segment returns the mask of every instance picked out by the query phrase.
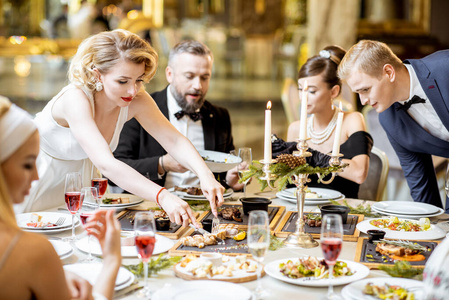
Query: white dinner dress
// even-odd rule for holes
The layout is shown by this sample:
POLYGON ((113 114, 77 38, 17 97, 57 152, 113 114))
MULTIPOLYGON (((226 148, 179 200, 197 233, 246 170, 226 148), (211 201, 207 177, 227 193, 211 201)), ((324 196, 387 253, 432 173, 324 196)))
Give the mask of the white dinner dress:
MULTIPOLYGON (((93 165, 89 158, 71 132, 70 128, 64 127, 58 124, 53 118, 51 112, 54 104, 66 91, 76 88, 72 83, 61 90, 44 108, 41 112, 37 114, 34 120, 38 128, 40 135, 40 151, 37 161, 37 166, 39 177, 38 181, 33 182, 30 193, 22 204, 18 204, 14 206, 15 213, 37 212, 65 204, 64 195, 65 175, 70 172, 79 172, 82 174, 83 186, 91 186, 90 182, 94 170, 93 165)), ((125 122, 127 121, 128 107, 123 107, 120 111, 114 134, 109 146, 112 152, 116 149, 121 131, 125 122)), ((89 91, 84 91, 90 101, 94 115, 94 101, 93 96, 89 91)))

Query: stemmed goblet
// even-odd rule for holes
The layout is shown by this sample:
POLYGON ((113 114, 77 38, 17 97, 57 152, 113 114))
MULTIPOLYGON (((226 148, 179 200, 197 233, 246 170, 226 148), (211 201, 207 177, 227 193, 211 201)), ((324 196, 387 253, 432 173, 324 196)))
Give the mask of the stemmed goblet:
POLYGON ((321 246, 323 253, 325 261, 329 268, 329 286, 327 296, 325 299, 342 299, 341 297, 334 293, 333 288, 332 282, 333 276, 333 269, 342 248, 343 238, 343 232, 342 219, 340 215, 334 214, 326 214, 323 218, 321 229, 321 237, 320 235, 321 246))
MULTIPOLYGON (((82 187, 81 193, 82 205, 80 215, 80 219, 83 225, 84 226, 88 221, 90 216, 99 208, 99 204, 98 189, 95 187, 82 187)), ((88 234, 88 257, 81 262, 93 262, 94 260, 91 249, 91 235, 88 229, 84 227, 88 234)))
POLYGON ((268 297, 269 293, 262 286, 261 280, 261 275, 263 267, 262 263, 265 255, 268 249, 270 242, 270 232, 268 218, 268 214, 266 211, 258 210, 254 210, 249 213, 248 226, 248 237, 247 235, 249 249, 254 259, 258 262, 257 277, 257 287, 254 292, 256 299, 263 299, 268 297))
MULTIPOLYGON (((238 156, 242 159, 242 163, 238 165, 238 170, 239 178, 241 178, 245 170, 248 170, 249 166, 252 162, 252 149, 248 147, 242 147, 244 148, 239 148, 238 156), (246 164, 241 165, 244 161, 246 164)), ((243 190, 244 194, 244 197, 246 197, 246 188, 247 184, 250 179, 249 177, 247 180, 243 182, 244 186, 243 190)))
POLYGON ((92 178, 91 181, 91 185, 92 187, 96 187, 98 190, 98 195, 100 200, 102 200, 103 197, 106 192, 108 185, 108 181, 106 178, 102 178, 101 177, 97 178, 92 178))
POLYGON ((66 174, 65 183, 65 201, 68 209, 72 216, 72 235, 71 240, 76 240, 75 229, 75 215, 79 209, 82 204, 81 193, 82 182, 81 178, 81 174, 78 172, 71 172, 66 174))
POLYGON ((139 258, 140 258, 143 263, 144 267, 144 288, 140 292, 138 296, 140 297, 149 298, 151 294, 148 283, 148 263, 153 252, 155 245, 156 240, 155 233, 155 223, 154 216, 152 212, 146 211, 148 212, 139 212, 135 214, 134 225, 135 242, 139 258))

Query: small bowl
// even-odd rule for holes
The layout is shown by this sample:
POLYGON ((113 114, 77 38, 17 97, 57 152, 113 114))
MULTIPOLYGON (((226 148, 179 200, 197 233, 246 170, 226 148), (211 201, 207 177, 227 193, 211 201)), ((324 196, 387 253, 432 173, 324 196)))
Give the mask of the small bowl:
POLYGON ((258 197, 248 197, 244 198, 239 198, 242 203, 243 207, 243 211, 245 215, 248 215, 250 211, 255 210, 261 210, 268 211, 268 205, 272 203, 272 201, 266 198, 258 197))
POLYGON ((346 225, 348 214, 350 210, 347 206, 339 205, 324 205, 320 207, 320 209, 323 219, 325 214, 337 214, 341 216, 342 218, 342 223, 346 225))
POLYGON ((205 219, 201 221, 201 223, 203 227, 203 229, 209 232, 213 231, 212 230, 212 219, 205 219))
POLYGON ((170 228, 170 220, 167 218, 157 218, 156 220, 155 218, 156 225, 156 229, 159 231, 168 231, 170 228))
POLYGON ((382 230, 371 229, 366 231, 369 237, 369 242, 372 242, 378 240, 383 239, 386 233, 386 232, 382 230))
POLYGON ((210 261, 213 265, 213 266, 218 267, 222 265, 222 254, 218 253, 204 253, 200 255, 200 258, 203 259, 210 261))
POLYGON ((120 235, 121 239, 121 246, 135 246, 135 239, 134 232, 130 231, 132 232, 125 231, 121 231, 120 235))

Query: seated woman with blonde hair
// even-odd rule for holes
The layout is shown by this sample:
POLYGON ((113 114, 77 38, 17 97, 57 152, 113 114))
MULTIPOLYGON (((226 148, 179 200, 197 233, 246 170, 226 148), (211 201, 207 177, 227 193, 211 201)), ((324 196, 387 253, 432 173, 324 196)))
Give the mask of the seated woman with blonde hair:
POLYGON ((115 281, 121 263, 120 242, 120 225, 114 217, 113 212, 99 211, 91 217, 86 225, 92 234, 97 237, 102 247, 104 258, 103 268, 93 289, 88 282, 69 272, 64 272, 61 261, 50 242, 42 235, 22 231, 17 225, 12 205, 23 202, 31 186, 31 182, 38 179, 35 162, 39 152, 39 134, 35 125, 29 115, 25 111, 10 103, 6 98, 0 97, 0 230, 0 299, 92 299, 93 295, 97 299, 112 299, 114 294, 115 281))
MULTIPOLYGON (((298 79, 299 90, 302 91, 306 80, 308 85, 308 103, 307 112, 310 116, 307 121, 308 146, 314 150, 326 154, 331 153, 334 140, 337 117, 339 109, 333 106, 333 100, 340 94, 342 84, 337 75, 337 67, 347 51, 337 46, 328 46, 317 55, 310 58, 300 69, 298 79)), ((344 112, 340 142, 340 151, 343 155, 342 162, 349 164, 338 175, 331 184, 327 185, 318 183, 316 175, 311 176, 312 182, 307 185, 310 187, 320 187, 338 190, 348 198, 358 198, 359 185, 367 178, 369 166, 369 157, 373 143, 371 135, 367 133, 363 115, 358 112, 344 112)), ((297 141, 299 134, 300 120, 289 125, 287 141, 297 141)))

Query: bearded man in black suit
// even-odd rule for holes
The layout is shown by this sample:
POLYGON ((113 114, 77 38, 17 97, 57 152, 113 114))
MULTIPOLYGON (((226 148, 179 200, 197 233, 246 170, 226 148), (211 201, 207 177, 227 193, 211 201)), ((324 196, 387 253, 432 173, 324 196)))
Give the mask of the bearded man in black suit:
MULTIPOLYGON (((200 42, 192 40, 187 40, 179 43, 171 50, 167 67, 165 71, 167 80, 170 84, 163 90, 151 94, 162 113, 168 118, 173 126, 190 140, 197 150, 210 150, 228 153, 234 149, 229 112, 226 109, 216 106, 205 100, 212 72, 213 60, 213 55, 207 46, 200 42)), ((136 120, 132 119, 126 123, 121 133, 119 144, 114 154, 116 158, 126 163, 154 182, 168 188, 175 186, 195 186, 199 184, 197 176, 180 164, 166 152, 164 148, 144 130, 136 120)), ((215 175, 224 186, 239 190, 244 186, 238 182, 238 173, 237 167, 225 173, 215 175)))

